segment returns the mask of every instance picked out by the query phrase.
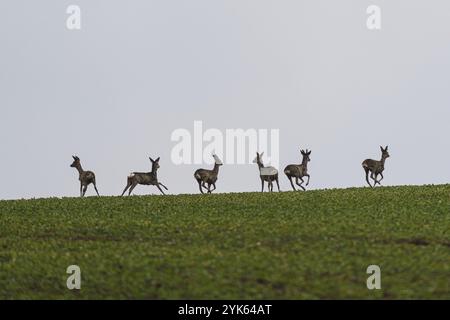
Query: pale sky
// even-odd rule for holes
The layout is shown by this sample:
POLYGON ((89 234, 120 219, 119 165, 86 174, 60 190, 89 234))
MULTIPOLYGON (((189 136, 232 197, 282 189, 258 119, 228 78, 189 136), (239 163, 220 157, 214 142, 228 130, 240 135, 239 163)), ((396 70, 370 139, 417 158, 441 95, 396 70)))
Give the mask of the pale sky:
MULTIPOLYGON (((169 157, 175 144, 170 139, 172 131, 181 128, 193 130, 194 120, 202 120, 204 128, 233 129, 280 129, 280 171, 288 164, 301 162, 300 148, 312 150, 310 166, 311 189, 365 186, 364 173, 360 163, 367 158, 380 159, 379 145, 389 145, 391 156, 386 163, 384 185, 449 183, 450 179, 449 105, 450 101, 450 2, 446 0, 340 0, 213 0, 136 0, 132 1, 104 0, 39 1, 3 0, 0 4, 0 131, 2 151, 0 161, 0 199, 64 196, 79 196, 78 173, 70 166, 73 153, 80 157, 84 168, 95 172, 101 195, 120 195, 130 171, 150 171, 149 157, 161 157, 159 177, 172 193, 198 193, 193 173, 198 168, 212 165, 174 165, 169 157), (382 9, 382 30, 372 32, 366 28, 366 8, 374 3, 382 9), (81 30, 69 31, 66 27, 66 9, 71 3, 81 7, 81 30)), ((259 191, 260 183, 257 165, 225 165, 220 170, 217 192, 259 191)), ((135 194, 157 194, 158 190, 152 186, 137 186, 135 194)), ((280 174, 281 190, 291 190, 284 174, 280 174)), ((87 194, 95 194, 91 186, 87 194)))

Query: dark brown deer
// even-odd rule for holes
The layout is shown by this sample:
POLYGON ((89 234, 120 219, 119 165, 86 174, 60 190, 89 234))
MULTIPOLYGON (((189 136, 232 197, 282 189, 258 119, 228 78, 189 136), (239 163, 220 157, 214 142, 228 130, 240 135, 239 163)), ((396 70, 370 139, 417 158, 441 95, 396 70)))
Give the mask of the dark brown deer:
POLYGON ((169 189, 158 180, 157 175, 157 171, 160 167, 159 163, 160 157, 154 160, 150 157, 149 158, 152 164, 152 171, 147 173, 134 172, 129 175, 127 179, 127 184, 121 196, 123 196, 129 188, 129 196, 133 190, 138 184, 143 185, 154 185, 159 189, 162 194, 165 194, 160 186, 167 190, 169 189))
POLYGON ((307 187, 309 184, 310 179, 310 175, 308 173, 308 169, 307 167, 310 160, 310 157, 311 151, 305 150, 307 151, 301 150, 302 157, 303 155, 302 163, 298 165, 294 164, 288 165, 284 170, 284 172, 289 180, 294 191, 296 191, 295 187, 293 183, 293 178, 295 178, 295 181, 297 185, 305 191, 306 190, 304 186, 302 185, 304 182, 303 177, 307 177, 308 178, 306 184, 307 187), (300 184, 299 182, 299 178, 301 182, 300 184))
POLYGON ((218 178, 219 168, 219 167, 223 165, 222 161, 221 161, 217 155, 213 154, 213 159, 214 157, 215 162, 214 166, 212 170, 202 169, 195 170, 194 177, 198 183, 199 189, 202 194, 204 193, 203 188, 207 190, 209 192, 207 193, 212 193, 216 188, 216 184, 215 184, 218 178), (211 190, 211 186, 215 187, 211 190), (205 185, 208 184, 208 186, 205 185))
POLYGON ((278 171, 276 168, 272 167, 264 167, 264 165, 262 161, 263 151, 260 155, 257 151, 256 155, 256 157, 253 161, 253 163, 257 163, 260 173, 261 184, 262 186, 261 192, 264 192, 264 181, 268 182, 268 188, 271 193, 273 190, 273 181, 275 181, 277 185, 279 193, 280 191, 278 176, 278 171))
POLYGON ((72 156, 74 161, 73 162, 70 166, 76 168, 79 174, 80 188, 80 197, 84 197, 85 194, 89 185, 92 183, 97 194, 99 197, 99 193, 96 186, 96 181, 95 174, 91 171, 84 171, 81 165, 81 164, 80 160, 78 156, 72 156))
POLYGON ((388 145, 384 148, 380 146, 380 147, 382 154, 381 159, 380 161, 369 159, 364 160, 362 164, 366 174, 366 180, 370 187, 376 187, 377 182, 380 186, 381 185, 380 181, 384 179, 384 178, 383 174, 385 162, 386 159, 390 157, 388 150, 388 145), (374 181, 374 185, 373 186, 370 184, 369 177, 369 172, 371 173, 370 178, 374 181), (381 179, 377 180, 377 175, 381 175, 381 179))

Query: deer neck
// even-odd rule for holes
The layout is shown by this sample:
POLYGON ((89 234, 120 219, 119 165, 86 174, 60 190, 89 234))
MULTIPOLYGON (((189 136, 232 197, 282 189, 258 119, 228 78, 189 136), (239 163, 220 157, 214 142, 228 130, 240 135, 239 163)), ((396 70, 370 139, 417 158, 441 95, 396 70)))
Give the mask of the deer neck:
POLYGON ((385 162, 387 158, 387 156, 386 158, 383 154, 380 161, 380 162, 384 167, 385 162))
POLYGON ((150 174, 154 177, 157 178, 157 171, 158 169, 154 166, 152 166, 152 170, 150 174))
POLYGON ((215 163, 214 166, 213 170, 212 171, 216 174, 218 174, 219 170, 220 165, 219 167, 219 165, 215 163))
POLYGON ((305 156, 302 160, 301 166, 304 166, 302 167, 307 168, 308 162, 305 156))
POLYGON ((82 164, 77 164, 75 167, 79 173, 80 177, 84 171, 81 165, 82 164))

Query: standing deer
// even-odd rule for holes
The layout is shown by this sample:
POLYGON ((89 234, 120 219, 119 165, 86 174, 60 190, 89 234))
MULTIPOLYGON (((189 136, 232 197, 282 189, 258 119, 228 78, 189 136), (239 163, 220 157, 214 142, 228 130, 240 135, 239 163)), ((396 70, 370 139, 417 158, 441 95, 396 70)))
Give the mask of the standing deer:
POLYGON ((127 184, 121 196, 123 196, 128 188, 129 190, 128 196, 138 184, 143 185, 154 185, 159 189, 162 194, 165 194, 160 186, 167 190, 169 189, 164 185, 158 181, 157 175, 157 171, 160 167, 159 163, 160 157, 154 160, 150 156, 149 158, 152 164, 152 171, 147 173, 134 172, 129 175, 127 179, 127 184))
POLYGON ((221 161, 217 155, 213 154, 213 159, 214 157, 215 162, 214 166, 212 170, 202 169, 195 170, 194 177, 198 183, 200 191, 203 195, 203 188, 207 190, 209 194, 213 192, 212 191, 216 190, 216 184, 215 184, 218 178, 219 167, 223 165, 222 161, 221 161), (211 184, 215 188, 211 190, 211 184), (208 186, 204 185, 208 183, 208 186))
POLYGON ((307 151, 301 150, 302 157, 303 155, 302 163, 298 165, 294 164, 288 165, 284 170, 284 172, 289 180, 294 191, 296 191, 295 187, 293 183, 292 179, 295 178, 296 184, 305 191, 306 190, 304 186, 302 185, 304 182, 303 177, 307 177, 308 178, 305 186, 309 186, 310 176, 307 171, 308 169, 307 167, 310 160, 310 157, 311 151, 305 150, 307 151), (299 178, 301 181, 301 183, 299 183, 299 178))
POLYGON ((278 171, 276 168, 272 167, 264 167, 264 165, 262 161, 263 151, 260 155, 257 151, 256 153, 256 157, 253 161, 253 163, 257 163, 260 172, 260 176, 262 188, 261 192, 264 192, 264 181, 268 181, 268 188, 271 193, 273 190, 273 181, 276 181, 279 193, 281 191, 280 190, 278 178, 278 171))
POLYGON ((362 164, 366 174, 366 180, 370 187, 375 187, 377 183, 381 185, 380 181, 384 178, 383 174, 385 161, 388 157, 390 157, 388 150, 388 145, 384 148, 380 146, 380 147, 382 154, 381 159, 380 161, 369 159, 364 160, 362 164), (372 186, 369 181, 369 172, 371 173, 370 178, 374 181, 374 185, 372 186), (377 175, 381 175, 381 179, 377 180, 377 175))
POLYGON ((99 193, 96 186, 96 181, 95 174, 91 171, 84 171, 81 165, 81 164, 80 160, 78 156, 72 156, 74 161, 73 162, 70 166, 76 168, 79 174, 80 188, 80 197, 84 197, 85 194, 89 185, 92 183, 98 196, 99 196, 99 193))

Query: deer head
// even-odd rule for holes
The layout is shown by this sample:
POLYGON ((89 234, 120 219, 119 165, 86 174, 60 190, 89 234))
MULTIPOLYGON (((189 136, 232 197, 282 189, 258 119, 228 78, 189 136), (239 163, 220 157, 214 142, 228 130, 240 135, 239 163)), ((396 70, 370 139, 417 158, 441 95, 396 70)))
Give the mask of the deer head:
POLYGON ((73 162, 70 166, 71 167, 76 167, 80 165, 80 161, 79 157, 75 156, 72 156, 74 161, 73 162))
POLYGON ((255 163, 259 165, 263 165, 262 161, 262 157, 264 153, 263 151, 260 155, 257 151, 256 153, 256 157, 253 161, 253 163, 255 163))
POLYGON ((156 160, 153 160, 150 156, 149 158, 152 164, 152 170, 155 170, 160 168, 159 162, 160 158, 159 156, 156 160))
POLYGON ((223 165, 223 163, 220 159, 216 154, 212 154, 213 157, 215 161, 215 164, 219 166, 223 165))
POLYGON ((387 145, 384 149, 381 145, 380 147, 382 154, 382 158, 385 159, 390 157, 390 155, 388 151, 388 147, 387 145))
POLYGON ((307 148, 305 152, 305 150, 301 150, 301 153, 303 157, 303 161, 305 162, 309 162, 310 160, 310 156, 311 152, 310 150, 309 152, 307 148))

